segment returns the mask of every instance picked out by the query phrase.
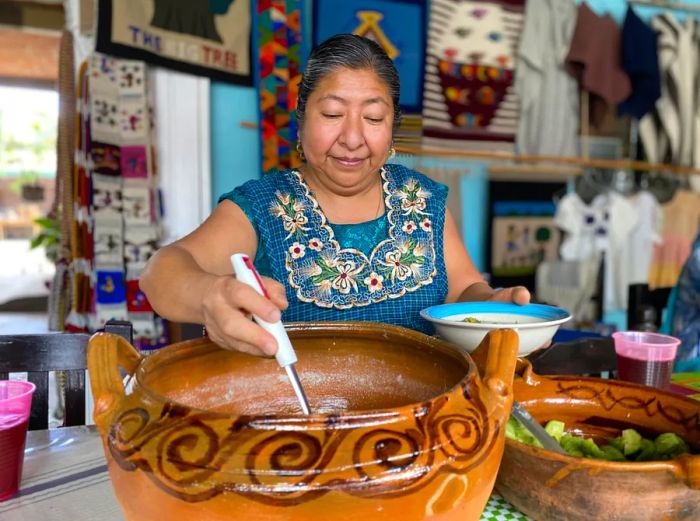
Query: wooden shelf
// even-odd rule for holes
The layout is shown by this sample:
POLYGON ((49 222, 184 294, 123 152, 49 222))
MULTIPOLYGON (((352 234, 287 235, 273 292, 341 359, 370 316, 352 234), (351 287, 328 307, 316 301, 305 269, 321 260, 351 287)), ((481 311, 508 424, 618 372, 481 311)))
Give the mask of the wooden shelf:
POLYGON ((472 151, 426 147, 412 147, 398 144, 395 148, 398 153, 419 156, 430 156, 450 158, 460 158, 487 161, 507 161, 510 165, 491 165, 490 170, 501 167, 508 168, 510 172, 516 172, 515 168, 523 167, 523 173, 544 172, 561 173, 561 169, 554 168, 550 165, 568 165, 572 167, 579 167, 576 173, 580 173, 584 168, 591 168, 615 170, 625 170, 652 171, 685 175, 700 174, 700 169, 675 165, 652 163, 622 159, 618 160, 560 156, 531 156, 489 151, 472 151), (533 163, 540 165, 533 167, 533 163))

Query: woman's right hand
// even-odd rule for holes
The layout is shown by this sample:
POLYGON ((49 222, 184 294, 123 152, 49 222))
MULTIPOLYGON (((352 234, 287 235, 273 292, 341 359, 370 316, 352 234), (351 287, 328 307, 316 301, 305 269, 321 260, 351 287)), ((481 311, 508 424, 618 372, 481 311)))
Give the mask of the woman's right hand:
POLYGON ((248 285, 241 282, 231 275, 216 276, 202 299, 202 312, 208 336, 221 347, 261 356, 274 356, 277 350, 277 343, 273 336, 250 319, 253 314, 269 322, 275 322, 280 319, 281 313, 288 305, 283 285, 271 278, 262 277, 265 288, 271 299, 265 298, 248 285))

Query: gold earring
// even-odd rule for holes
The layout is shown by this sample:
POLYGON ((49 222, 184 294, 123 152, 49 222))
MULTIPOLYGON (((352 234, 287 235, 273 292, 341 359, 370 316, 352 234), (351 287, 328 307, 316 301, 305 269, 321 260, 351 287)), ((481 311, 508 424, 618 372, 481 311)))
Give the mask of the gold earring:
POLYGON ((392 159, 395 157, 396 153, 395 147, 392 145, 389 150, 389 155, 388 159, 392 159))
POLYGON ((306 160, 302 146, 300 141, 297 141, 296 146, 296 150, 298 157, 300 161, 305 162, 306 160))

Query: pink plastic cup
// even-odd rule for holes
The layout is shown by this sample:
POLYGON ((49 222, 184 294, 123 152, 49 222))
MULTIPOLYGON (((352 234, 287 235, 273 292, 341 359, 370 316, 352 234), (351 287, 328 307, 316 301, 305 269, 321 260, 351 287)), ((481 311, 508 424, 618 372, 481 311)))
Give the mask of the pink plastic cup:
POLYGON ((619 379, 663 389, 669 388, 674 361, 680 340, 671 336, 648 332, 626 331, 613 333, 613 337, 617 356, 617 375, 619 379))
POLYGON ((17 493, 21 478, 27 429, 29 420, 32 397, 35 390, 35 385, 29 382, 0 380, 0 502, 9 499, 17 493))

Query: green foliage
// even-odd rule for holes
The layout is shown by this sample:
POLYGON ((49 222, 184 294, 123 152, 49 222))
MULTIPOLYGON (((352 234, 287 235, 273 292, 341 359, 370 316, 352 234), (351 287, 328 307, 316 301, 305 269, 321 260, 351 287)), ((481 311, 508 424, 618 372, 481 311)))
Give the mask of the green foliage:
POLYGON ((41 217, 33 220, 40 228, 39 233, 31 239, 30 246, 31 249, 41 247, 45 248, 46 257, 55 263, 58 258, 58 254, 60 243, 60 220, 49 217, 41 217))
MULTIPOLYGON (((37 112, 31 122, 31 139, 21 138, 14 132, 6 128, 0 128, 0 177, 18 177, 10 186, 12 189, 19 192, 21 186, 27 184, 36 185, 42 170, 49 168, 55 171, 55 163, 52 167, 45 166, 52 163, 56 145, 56 124, 45 112, 37 112)), ((7 125, 8 121, 3 121, 7 125)))

